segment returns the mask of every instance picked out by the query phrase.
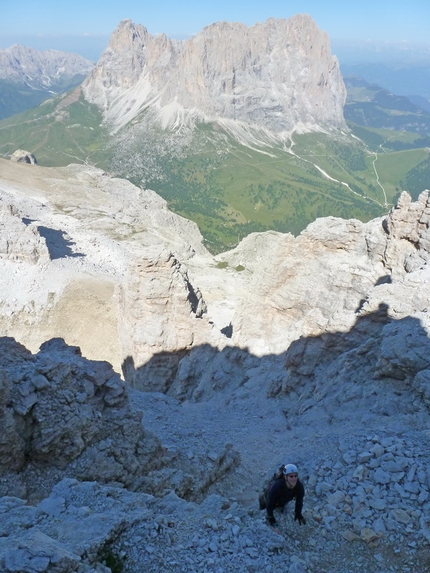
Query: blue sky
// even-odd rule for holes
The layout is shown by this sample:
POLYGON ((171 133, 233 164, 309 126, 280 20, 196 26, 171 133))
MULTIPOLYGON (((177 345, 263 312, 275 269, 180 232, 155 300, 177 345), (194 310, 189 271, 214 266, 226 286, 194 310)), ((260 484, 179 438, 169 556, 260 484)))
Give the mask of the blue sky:
POLYGON ((218 0, 208 3, 201 0, 157 0, 150 2, 142 0, 121 0, 117 2, 94 0, 75 0, 65 3, 54 0, 22 0, 17 4, 4 0, 0 0, 0 48, 5 48, 15 43, 40 49, 52 48, 76 52, 95 60, 106 45, 110 35, 121 20, 128 18, 144 26, 153 34, 164 32, 170 37, 184 38, 197 33, 205 26, 220 20, 239 21, 249 26, 272 17, 287 18, 298 13, 306 13, 312 16, 320 28, 326 31, 332 40, 421 43, 430 45, 430 0, 363 0, 359 1, 343 0, 339 1, 321 0, 306 1, 270 0, 218 0))

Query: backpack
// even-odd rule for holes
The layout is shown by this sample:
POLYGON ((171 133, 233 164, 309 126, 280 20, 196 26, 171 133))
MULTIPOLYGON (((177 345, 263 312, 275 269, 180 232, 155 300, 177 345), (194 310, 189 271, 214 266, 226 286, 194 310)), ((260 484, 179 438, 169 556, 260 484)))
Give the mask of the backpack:
POLYGON ((285 464, 282 464, 274 473, 273 475, 267 483, 264 489, 264 493, 268 492, 274 482, 275 481, 282 477, 283 477, 284 470, 285 468, 285 464))
POLYGON ((266 483, 262 492, 259 497, 259 506, 261 510, 266 508, 267 502, 267 494, 270 489, 275 481, 283 477, 283 473, 285 468, 285 464, 282 464, 273 474, 273 475, 266 483))

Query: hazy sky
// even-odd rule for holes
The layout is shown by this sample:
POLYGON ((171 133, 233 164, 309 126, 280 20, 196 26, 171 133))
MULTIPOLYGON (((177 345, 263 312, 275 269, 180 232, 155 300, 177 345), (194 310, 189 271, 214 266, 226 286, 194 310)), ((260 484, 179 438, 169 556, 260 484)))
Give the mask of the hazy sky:
POLYGON ((143 25, 153 34, 164 32, 170 37, 184 38, 197 33, 205 26, 222 20, 242 22, 249 26, 272 17, 287 18, 298 13, 307 13, 313 17, 319 27, 327 32, 332 40, 355 40, 385 42, 405 42, 430 44, 430 0, 424 0, 290 0, 215 0, 208 3, 203 0, 146 0, 121 0, 117 2, 94 0, 75 0, 65 3, 54 0, 20 0, 18 4, 5 0, 0 0, 0 48, 5 48, 15 43, 39 49, 52 48, 76 52, 95 60, 106 45, 110 35, 122 19, 129 19, 143 25))

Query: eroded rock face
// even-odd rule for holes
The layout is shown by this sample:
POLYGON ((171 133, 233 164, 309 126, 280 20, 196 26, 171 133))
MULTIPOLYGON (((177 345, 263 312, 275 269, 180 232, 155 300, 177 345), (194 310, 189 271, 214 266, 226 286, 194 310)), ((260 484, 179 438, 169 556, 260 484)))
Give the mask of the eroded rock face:
MULTIPOLYGON (((17 339, 34 353, 47 338, 62 337, 68 344, 80 346, 85 356, 98 360, 108 360, 119 373, 122 363, 129 354, 128 339, 135 335, 126 331, 122 340, 122 321, 128 326, 128 317, 123 315, 124 309, 119 302, 119 295, 124 282, 141 259, 157 259, 157 251, 165 249, 182 264, 190 258, 208 256, 199 231, 195 224, 169 211, 164 200, 151 191, 139 189, 127 181, 112 177, 98 169, 73 165, 55 170, 39 167, 29 172, 26 166, 3 160, 0 187, 0 218, 1 222, 0 245, 0 329, 3 334, 17 339)), ((203 299, 197 285, 188 285, 182 280, 195 308, 193 315, 202 315, 204 308, 203 299)), ((160 297, 168 295, 164 282, 155 280, 150 292, 160 289, 160 297)), ((191 306, 179 307, 189 314, 191 306)), ((172 325, 182 322, 179 318, 172 325)))
MULTIPOLYGON (((430 291, 426 262, 429 231, 427 224, 428 195, 425 191, 414 204, 405 195, 386 217, 364 224, 358 221, 329 218, 317 220, 298 237, 276 233, 251 234, 235 249, 215 258, 228 265, 223 269, 226 292, 228 283, 231 288, 224 302, 232 307, 226 311, 225 326, 229 325, 229 338, 225 334, 226 329, 206 331, 204 322, 217 308, 217 270, 212 269, 212 284, 205 287, 203 275, 190 259, 188 264, 192 284, 201 285, 208 311, 200 323, 190 312, 189 305, 170 307, 172 301, 159 290, 163 312, 152 312, 148 301, 154 302, 154 280, 147 281, 157 266, 151 264, 151 272, 127 284, 128 302, 124 307, 124 314, 133 316, 135 322, 124 330, 130 334, 127 353, 133 360, 131 369, 125 370, 127 379, 141 389, 151 380, 150 390, 160 390, 180 399, 204 400, 227 388, 231 391, 249 383, 249 372, 254 370, 256 379, 266 369, 271 371, 270 394, 303 386, 308 381, 310 394, 315 380, 323 387, 327 366, 339 360, 339 386, 342 372, 354 379, 365 370, 370 378, 403 379, 415 387, 414 377, 428 366, 418 360, 414 347, 421 348, 425 356, 430 325, 428 314, 430 291), (167 353, 149 334, 171 332, 163 344, 176 341, 167 353), (353 350, 357 352, 356 361, 350 361, 346 358, 353 350), (410 261, 419 262, 421 266, 411 271, 410 261), (413 230, 417 238, 412 241, 407 229, 413 230), (246 269, 240 272, 234 270, 238 265, 246 269), (181 332, 189 337, 180 339, 181 332), (350 366, 341 365, 345 359, 350 366)), ((172 264, 163 269, 158 259, 158 272, 166 273, 164 283, 172 286, 172 264)), ((177 305, 181 297, 186 302, 187 292, 182 286, 175 296, 177 305)))
POLYGON ((189 122, 197 119, 205 121, 221 120, 240 122, 278 134, 296 128, 305 129, 345 127, 343 110, 346 94, 337 59, 331 55, 328 36, 318 28, 308 15, 298 15, 286 20, 271 19, 248 28, 240 23, 220 22, 204 28, 199 34, 182 42, 171 40, 162 34, 154 37, 142 26, 127 20, 121 22, 111 37, 110 42, 92 73, 83 84, 85 98, 103 109, 106 120, 117 129, 129 122, 144 108, 165 127, 189 122))
POLYGON ((189 464, 186 452, 169 452, 156 436, 146 431, 141 411, 129 396, 129 388, 107 362, 85 360, 78 347, 69 346, 61 339, 53 339, 43 344, 38 353, 34 355, 12 338, 4 337, 0 339, 0 422, 2 429, 0 440, 0 494, 38 499, 47 494, 54 483, 65 476, 125 487, 133 491, 144 491, 159 494, 167 488, 173 488, 177 494, 188 499, 199 499, 212 483, 238 465, 239 457, 231 444, 227 444, 215 455, 207 456, 210 448, 195 456, 194 464, 189 464))
MULTIPOLYGON (((313 376, 314 369, 352 348, 360 347, 370 337, 381 337, 380 325, 413 317, 428 329, 429 192, 424 192, 415 203, 405 193, 387 216, 365 223, 334 218, 318 219, 297 237, 273 232, 251 234, 233 250, 213 257, 204 249, 198 227, 168 211, 164 201, 150 191, 145 191, 93 168, 74 166, 53 171, 38 167, 30 198, 27 183, 17 184, 17 179, 27 168, 7 162, 7 167, 14 166, 7 184, 17 186, 14 194, 5 184, 2 217, 5 232, 0 239, 1 292, 0 321, 3 334, 14 337, 35 353, 44 340, 61 336, 69 345, 79 345, 86 357, 110 362, 133 388, 165 392, 179 399, 203 400, 223 389, 244 387, 252 370, 255 383, 264 368, 272 370, 273 392, 291 385, 297 374, 313 376), (295 356, 300 357, 300 372, 294 370, 295 356)), ((371 376, 396 368, 377 362, 376 355, 371 376)))
POLYGON ((426 191, 421 194, 416 202, 412 202, 410 195, 403 191, 397 204, 390 212, 384 223, 384 228, 388 235, 387 250, 385 254, 385 265, 397 273, 411 272, 423 266, 430 259, 430 206, 429 193, 426 191))
POLYGON ((12 472, 17 472, 28 489, 28 493, 37 497, 44 493, 42 484, 36 480, 34 484, 30 476, 51 470, 102 482, 121 482, 133 490, 147 471, 156 467, 160 457, 161 447, 155 438, 145 434, 140 422, 140 416, 130 408, 126 386, 108 363, 89 361, 81 357, 80 348, 67 346, 62 339, 54 339, 45 343, 38 354, 34 355, 10 338, 0 338, 0 348, 2 363, 0 368, 1 382, 1 418, 2 433, 0 455, 0 474, 3 478, 2 489, 12 491, 18 485, 12 479, 7 486, 5 478, 12 472))
POLYGON ((287 350, 292 340, 302 337, 314 337, 326 333, 347 332, 353 328, 359 316, 376 311, 381 303, 387 305, 392 318, 401 318, 425 309, 428 286, 425 278, 418 275, 420 266, 425 273, 425 262, 429 256, 428 243, 430 232, 428 221, 429 201, 428 192, 424 192, 416 203, 411 203, 409 195, 403 194, 398 204, 386 217, 364 224, 358 221, 331 218, 319 219, 310 225, 297 238, 275 233, 253 234, 242 241, 237 248, 218 257, 233 267, 240 264, 248 267, 251 274, 248 298, 239 303, 232 321, 234 342, 240 346, 247 346, 262 353, 287 350), (402 294, 413 289, 413 298, 402 294), (248 312, 251 303, 254 312, 248 312), (418 274, 411 273, 414 268, 418 274))
POLYGON ((0 258, 16 261, 26 262, 32 264, 42 264, 50 260, 48 249, 45 240, 40 234, 36 226, 30 222, 24 222, 17 208, 12 204, 3 202, 0 197, 0 223, 2 226, 2 231, 0 235, 0 258))
POLYGON ((131 265, 124 284, 121 288, 121 310, 124 317, 121 329, 121 336, 124 359, 123 370, 126 381, 135 388, 150 391, 167 391, 175 377, 179 364, 192 348, 209 341, 216 346, 221 345, 224 338, 220 332, 209 324, 206 304, 199 289, 194 287, 189 278, 186 267, 169 250, 152 251, 131 265))

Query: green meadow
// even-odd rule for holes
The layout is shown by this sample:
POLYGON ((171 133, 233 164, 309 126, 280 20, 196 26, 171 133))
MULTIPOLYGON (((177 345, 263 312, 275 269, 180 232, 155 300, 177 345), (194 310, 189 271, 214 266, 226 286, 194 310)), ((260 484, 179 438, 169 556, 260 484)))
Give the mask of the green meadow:
POLYGON ((127 179, 140 186, 152 189, 165 198, 171 210, 197 223, 204 237, 208 249, 215 253, 231 248, 250 232, 270 229, 297 234, 318 217, 333 216, 367 221, 383 214, 395 203, 401 191, 406 188, 415 197, 430 184, 429 155, 426 136, 387 129, 371 129, 349 122, 350 133, 312 133, 292 136, 291 141, 271 145, 263 144, 257 149, 239 143, 215 124, 197 126, 183 137, 182 133, 163 132, 152 127, 127 127, 113 136, 104 125, 99 109, 85 101, 77 90, 65 96, 50 100, 33 109, 0 122, 0 154, 7 156, 20 147, 34 153, 40 165, 61 166, 74 162, 94 165, 127 179))
POLYGON ((108 131, 102 127, 102 115, 97 106, 88 104, 81 94, 76 100, 62 105, 66 97, 73 98, 69 95, 45 101, 37 107, 8 118, 0 122, 0 154, 4 156, 10 155, 17 149, 24 149, 33 153, 36 157, 39 164, 47 166, 63 166, 74 162, 81 163, 85 162, 105 168, 109 165, 108 153, 103 143, 109 139, 108 131))

